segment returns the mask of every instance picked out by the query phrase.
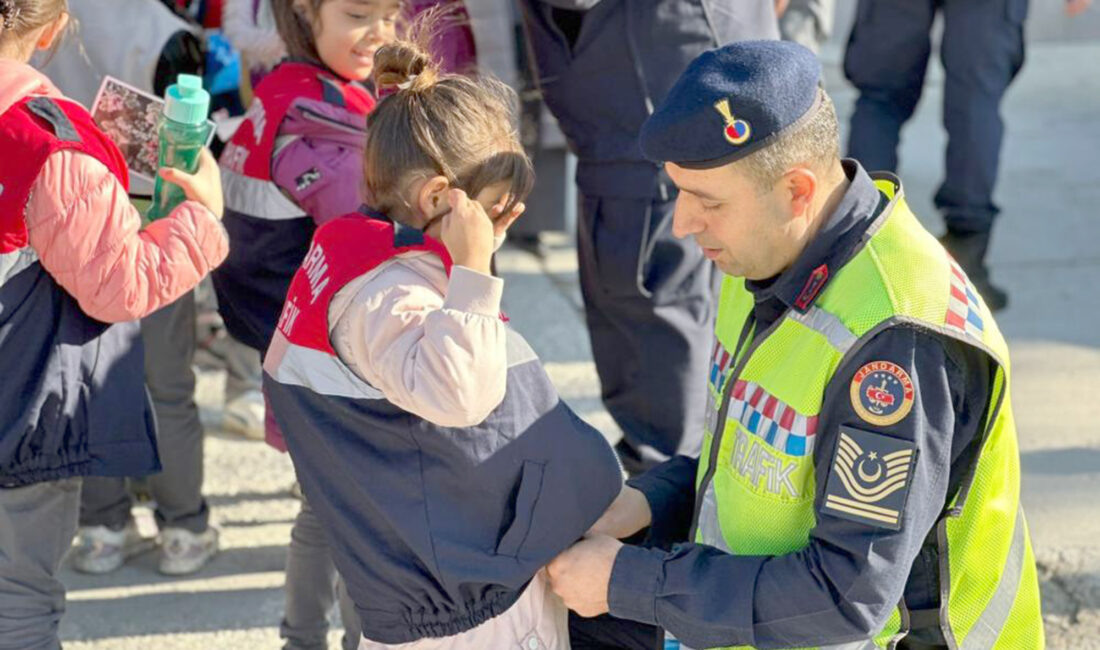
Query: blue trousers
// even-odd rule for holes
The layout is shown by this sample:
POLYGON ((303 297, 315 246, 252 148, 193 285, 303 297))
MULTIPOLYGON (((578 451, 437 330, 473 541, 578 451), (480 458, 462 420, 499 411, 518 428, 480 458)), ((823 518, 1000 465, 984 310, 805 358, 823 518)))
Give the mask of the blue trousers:
POLYGON ((911 117, 920 98, 931 49, 929 33, 937 10, 943 12, 944 30, 940 53, 945 70, 943 120, 948 137, 944 179, 935 196, 935 203, 950 229, 965 233, 987 233, 998 211, 992 199, 1004 129, 999 110, 1002 97, 1024 62, 1023 24, 1028 10, 1028 0, 859 0, 856 19, 845 53, 844 74, 860 92, 851 121, 848 155, 859 160, 869 171, 897 171, 900 127, 911 117))
POLYGON ((584 196, 578 224, 578 247, 580 279, 594 358, 600 380, 603 403, 624 433, 624 441, 644 458, 655 461, 675 454, 696 455, 701 447, 707 371, 713 336, 718 274, 692 239, 678 240, 671 233, 674 198, 666 200, 625 199, 584 196))

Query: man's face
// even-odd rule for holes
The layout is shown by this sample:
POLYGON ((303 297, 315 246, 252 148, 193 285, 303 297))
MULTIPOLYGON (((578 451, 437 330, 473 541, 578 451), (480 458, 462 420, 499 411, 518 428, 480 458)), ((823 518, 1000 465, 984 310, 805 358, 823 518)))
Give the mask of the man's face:
POLYGON ((672 233, 679 238, 692 236, 709 259, 728 275, 755 280, 762 280, 775 276, 793 263, 799 245, 797 234, 792 231, 792 216, 789 194, 782 180, 771 188, 760 188, 734 164, 706 170, 692 170, 667 162, 666 170, 680 190, 675 209, 672 233))

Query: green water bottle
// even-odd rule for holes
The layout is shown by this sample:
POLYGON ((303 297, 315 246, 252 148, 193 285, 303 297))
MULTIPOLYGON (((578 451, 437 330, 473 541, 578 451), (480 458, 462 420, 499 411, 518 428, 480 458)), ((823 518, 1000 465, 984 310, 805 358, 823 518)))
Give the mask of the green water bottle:
MULTIPOLYGON (((199 164, 201 152, 209 138, 211 126, 207 120, 210 103, 210 95, 202 86, 202 78, 193 75, 179 74, 177 83, 167 88, 163 111, 158 124, 158 155, 159 167, 172 167, 191 174, 195 173, 199 164)), ((179 186, 165 181, 158 175, 155 180, 153 201, 148 213, 148 219, 153 220, 166 216, 187 198, 179 186)))

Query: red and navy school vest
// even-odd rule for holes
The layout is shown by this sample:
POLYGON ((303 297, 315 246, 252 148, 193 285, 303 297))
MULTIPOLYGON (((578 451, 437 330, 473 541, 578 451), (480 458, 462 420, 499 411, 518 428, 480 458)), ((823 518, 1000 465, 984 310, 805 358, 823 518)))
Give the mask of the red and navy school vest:
POLYGON ((272 181, 271 170, 279 130, 293 103, 300 99, 320 101, 339 106, 352 113, 365 115, 373 109, 376 101, 360 83, 344 81, 322 67, 302 62, 284 62, 275 68, 260 84, 243 122, 221 155, 220 162, 225 202, 224 224, 231 242, 227 259, 212 275, 221 313, 228 329, 235 338, 262 353, 268 346, 291 279, 302 261, 315 229, 314 221, 272 181))
POLYGON ((449 270, 451 262, 443 245, 415 231, 362 215, 348 215, 319 227, 303 264, 295 277, 264 365, 264 388, 288 447, 304 491, 327 532, 333 556, 362 621, 365 637, 386 644, 459 634, 505 611, 514 603, 535 573, 555 556, 580 538, 619 493, 622 474, 616 457, 602 435, 579 419, 559 398, 534 352, 519 335, 509 329, 507 391, 501 403, 481 424, 460 429, 436 425, 397 407, 340 360, 329 341, 329 307, 338 290, 395 256, 416 252, 438 256, 449 270))
POLYGON ((125 187, 129 185, 126 165, 117 147, 95 126, 86 110, 74 102, 34 95, 18 102, 0 116, 0 151, 19 153, 0 157, 0 357, 4 362, 4 378, 0 383, 0 489, 80 475, 139 476, 159 469, 152 412, 144 387, 143 355, 137 322, 109 325, 92 319, 81 310, 76 300, 57 284, 40 263, 35 250, 29 246, 25 212, 28 197, 47 158, 56 151, 69 150, 92 156, 104 164, 125 187))

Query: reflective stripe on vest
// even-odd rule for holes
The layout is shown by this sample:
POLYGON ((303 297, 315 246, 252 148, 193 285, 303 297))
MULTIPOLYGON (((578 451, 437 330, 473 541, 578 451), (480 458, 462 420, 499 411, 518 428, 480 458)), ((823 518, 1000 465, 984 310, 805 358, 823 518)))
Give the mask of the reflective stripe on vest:
POLYGON ((273 221, 279 221, 304 218, 308 216, 300 207, 287 197, 273 181, 253 178, 234 171, 223 165, 220 168, 226 210, 245 216, 273 221))
POLYGON ((976 623, 959 646, 960 650, 985 650, 993 648, 1001 633, 1015 602, 1024 566, 1026 554, 1026 526, 1022 509, 1017 509, 1017 513, 1012 540, 1008 555, 992 598, 980 615, 976 623))

